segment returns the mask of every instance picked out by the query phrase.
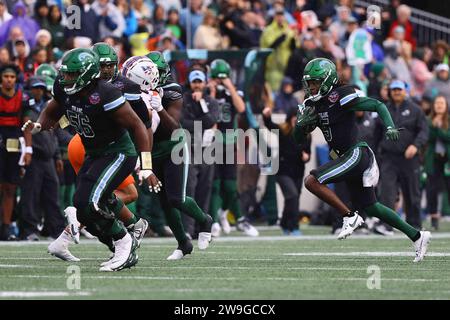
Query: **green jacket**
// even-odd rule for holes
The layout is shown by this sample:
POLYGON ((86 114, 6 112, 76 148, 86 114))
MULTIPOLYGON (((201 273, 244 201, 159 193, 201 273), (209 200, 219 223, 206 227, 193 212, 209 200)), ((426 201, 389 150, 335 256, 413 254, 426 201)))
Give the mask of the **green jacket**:
POLYGON ((449 160, 446 165, 450 167, 450 128, 446 130, 434 127, 430 119, 427 119, 428 124, 429 128, 429 136, 427 149, 425 155, 424 169, 427 174, 431 174, 434 173, 435 148, 437 139, 439 137, 446 146, 446 153, 449 160))

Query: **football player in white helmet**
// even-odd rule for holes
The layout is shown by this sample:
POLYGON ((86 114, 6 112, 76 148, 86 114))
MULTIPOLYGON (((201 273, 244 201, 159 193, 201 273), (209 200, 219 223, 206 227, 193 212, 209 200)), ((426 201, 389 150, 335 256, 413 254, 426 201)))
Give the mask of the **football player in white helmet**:
POLYGON ((175 131, 181 129, 180 120, 182 105, 182 97, 180 93, 170 91, 165 92, 159 87, 159 73, 156 64, 147 57, 132 57, 125 62, 122 69, 122 74, 129 79, 140 85, 142 91, 141 95, 149 110, 152 114, 152 129, 154 129, 153 156, 155 173, 160 178, 163 185, 160 195, 161 206, 166 216, 166 220, 178 243, 178 248, 166 259, 171 260, 177 260, 192 252, 193 246, 187 237, 181 219, 180 210, 195 219, 201 225, 198 240, 198 247, 201 251, 207 248, 211 239, 212 218, 201 210, 194 199, 186 196, 186 189, 187 170, 189 161, 186 141, 183 136, 178 140, 173 140, 172 136, 175 131), (182 144, 183 163, 176 164, 171 160, 172 149, 182 144), (168 101, 176 101, 176 103, 166 103, 163 107, 163 97, 168 101), (159 122, 163 124, 164 130, 157 129, 159 122))

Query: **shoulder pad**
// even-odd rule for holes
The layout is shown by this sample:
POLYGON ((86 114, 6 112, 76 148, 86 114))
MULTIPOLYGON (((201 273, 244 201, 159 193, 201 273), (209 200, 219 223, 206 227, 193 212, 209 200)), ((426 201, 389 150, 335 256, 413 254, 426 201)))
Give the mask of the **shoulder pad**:
POLYGON ((168 91, 164 90, 164 94, 163 99, 166 99, 171 101, 175 101, 181 99, 182 99, 182 94, 180 92, 176 91, 171 91, 173 90, 168 91))
POLYGON ((339 100, 340 105, 343 106, 347 104, 351 101, 359 97, 359 96, 354 87, 349 85, 346 85, 335 88, 329 95, 330 98, 333 93, 333 91, 337 93, 337 97, 335 97, 336 101, 339 100))

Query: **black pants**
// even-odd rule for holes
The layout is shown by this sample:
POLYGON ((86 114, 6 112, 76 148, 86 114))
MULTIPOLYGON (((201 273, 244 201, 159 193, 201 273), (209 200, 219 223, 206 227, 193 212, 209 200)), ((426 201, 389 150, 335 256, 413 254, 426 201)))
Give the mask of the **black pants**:
POLYGON ((433 168, 434 172, 428 175, 426 192, 427 196, 427 211, 431 214, 438 213, 438 195, 441 190, 442 192, 442 182, 444 182, 447 192, 448 198, 450 204, 450 177, 446 177, 444 174, 444 168, 447 161, 448 161, 446 156, 443 157, 436 155, 433 168))
POLYGON ((420 168, 419 159, 416 155, 414 158, 408 160, 402 155, 383 154, 380 169, 381 182, 380 187, 380 201, 385 205, 393 209, 397 198, 399 185, 402 192, 404 201, 404 205, 406 216, 406 222, 420 230, 422 225, 420 215, 420 187, 419 183, 420 173, 420 168))
POLYGON ((177 164, 173 163, 170 157, 166 157, 154 159, 154 172, 163 185, 162 189, 159 194, 160 203, 168 225, 171 229, 175 237, 179 244, 187 241, 183 225, 180 216, 181 204, 185 201, 188 170, 188 158, 187 144, 182 150, 183 163, 177 164))
MULTIPOLYGON (((115 199, 113 192, 127 176, 132 173, 136 164, 137 156, 127 156, 121 153, 118 153, 96 157, 86 156, 85 161, 78 174, 76 190, 74 196, 74 205, 77 210, 77 216, 79 221, 86 226, 88 231, 97 236, 103 232, 109 233, 112 225, 115 221, 114 217, 107 217, 99 213, 103 212, 97 209, 103 209, 110 208, 109 199, 115 199)), ((120 211, 121 208, 117 207, 115 211, 120 211)))
MULTIPOLYGON (((214 164, 190 164, 189 168, 187 184, 187 195, 195 200, 200 208, 206 213, 209 209, 210 200, 214 175, 214 164)), ((182 219, 185 230, 192 236, 195 235, 195 221, 193 218, 183 214, 182 219)))
POLYGON ((299 229, 299 200, 302 184, 302 177, 293 177, 285 175, 280 175, 276 177, 276 181, 279 185, 282 191, 284 198, 284 208, 281 219, 280 224, 281 228, 291 231, 299 229))
POLYGON ((21 198, 20 202, 21 212, 21 237, 25 238, 33 233, 39 233, 37 226, 40 224, 42 216, 44 217, 44 229, 50 237, 57 238, 65 226, 65 220, 62 214, 59 204, 59 183, 54 161, 52 158, 46 160, 33 157, 31 164, 27 169, 21 185, 21 198))

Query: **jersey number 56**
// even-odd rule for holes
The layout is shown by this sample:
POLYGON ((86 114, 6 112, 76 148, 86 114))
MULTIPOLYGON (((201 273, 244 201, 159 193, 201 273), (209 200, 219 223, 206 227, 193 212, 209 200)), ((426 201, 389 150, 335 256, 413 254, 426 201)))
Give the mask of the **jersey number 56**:
POLYGON ((89 118, 87 115, 74 112, 74 111, 69 110, 67 111, 70 124, 73 126, 79 135, 82 135, 87 138, 92 138, 96 135, 89 124, 89 118))

